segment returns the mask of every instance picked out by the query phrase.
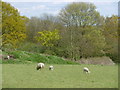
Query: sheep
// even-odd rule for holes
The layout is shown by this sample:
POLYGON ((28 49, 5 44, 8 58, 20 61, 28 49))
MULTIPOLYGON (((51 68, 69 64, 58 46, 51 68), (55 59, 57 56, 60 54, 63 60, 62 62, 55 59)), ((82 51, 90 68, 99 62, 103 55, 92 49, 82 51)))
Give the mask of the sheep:
POLYGON ((55 68, 52 66, 53 65, 49 66, 49 70, 53 70, 55 68))
POLYGON ((84 72, 89 73, 90 73, 90 70, 86 67, 84 67, 83 70, 84 72))
POLYGON ((7 58, 10 59, 10 56, 8 54, 7 58))
POLYGON ((36 69, 38 70, 45 67, 44 63, 38 63, 36 69))
POLYGON ((8 56, 6 56, 5 55, 4 60, 9 60, 10 58, 9 54, 8 56))

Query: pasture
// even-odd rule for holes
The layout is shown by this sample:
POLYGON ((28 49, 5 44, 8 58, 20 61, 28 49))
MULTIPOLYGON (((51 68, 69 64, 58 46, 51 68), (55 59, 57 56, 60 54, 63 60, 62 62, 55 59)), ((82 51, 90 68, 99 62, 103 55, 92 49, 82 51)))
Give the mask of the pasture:
POLYGON ((113 66, 109 66, 93 65, 58 65, 56 64, 52 65, 56 68, 52 71, 48 70, 49 64, 46 65, 44 69, 36 71, 36 64, 3 64, 2 67, 2 76, 3 74, 2 83, 2 87, 5 88, 117 88, 118 86, 118 67, 117 65, 113 66), (89 74, 84 73, 82 69, 84 68, 82 67, 87 67, 90 69, 91 73, 89 74))

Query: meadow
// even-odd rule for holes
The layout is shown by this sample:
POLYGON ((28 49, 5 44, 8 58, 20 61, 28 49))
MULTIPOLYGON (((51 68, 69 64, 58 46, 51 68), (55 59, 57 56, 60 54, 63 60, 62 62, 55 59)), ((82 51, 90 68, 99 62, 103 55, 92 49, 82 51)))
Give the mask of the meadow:
POLYGON ((0 89, 2 89, 2 64, 0 64, 0 89))
MULTIPOLYGON (((84 58, 88 59, 89 58, 93 58, 97 61, 96 57, 100 57, 101 61, 106 62, 101 57, 105 56, 110 58, 115 64, 119 64, 117 48, 118 50, 118 15, 114 14, 114 13, 110 15, 106 16, 101 14, 97 9, 97 5, 94 5, 94 3, 82 2, 76 2, 64 4, 66 6, 62 7, 59 7, 59 13, 55 15, 49 13, 43 14, 45 13, 40 13, 40 17, 34 16, 29 17, 25 14, 27 16, 21 16, 18 8, 12 4, 4 1, 0 1, 2 5, 2 17, 3 15, 2 22, 2 42, 0 52, 0 67, 0 87, 2 83, 2 88, 118 88, 118 65, 114 65, 108 66, 103 64, 97 63, 100 65, 85 65, 80 62, 78 62, 84 58), (45 68, 41 70, 37 71, 35 66, 40 62, 45 63, 45 68), (83 67, 88 67, 92 73, 88 74, 83 72, 83 67), (52 71, 48 70, 49 65, 52 65, 56 68, 52 71)), ((48 10, 43 10, 48 12, 52 9, 55 7, 51 7, 52 3, 46 7, 50 9, 48 10)), ((37 13, 41 12, 41 10, 37 10, 37 13)), ((32 14, 35 12, 31 12, 32 14)), ((23 7, 26 8, 28 7, 23 7)), ((63 2, 62 5, 63 6, 63 2)))
POLYGON ((117 88, 118 86, 118 65, 110 66, 92 65, 65 65, 51 64, 56 68, 52 71, 51 72, 48 68, 50 64, 45 65, 45 68, 41 70, 36 71, 36 64, 38 63, 33 63, 35 64, 3 64, 2 67, 2 76, 3 74, 2 81, 2 87, 5 88, 117 88), (91 72, 90 74, 87 74, 82 71, 83 67, 85 67, 85 66, 89 68, 91 72))

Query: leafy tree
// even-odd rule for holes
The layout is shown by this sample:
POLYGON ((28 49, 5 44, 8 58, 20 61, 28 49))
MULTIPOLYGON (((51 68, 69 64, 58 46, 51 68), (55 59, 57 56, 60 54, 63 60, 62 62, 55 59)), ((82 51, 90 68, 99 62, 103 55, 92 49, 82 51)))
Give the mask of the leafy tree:
POLYGON ((37 32, 41 31, 39 30, 41 26, 40 19, 36 17, 31 17, 28 23, 27 30, 26 34, 27 32, 27 41, 34 42, 35 41, 34 38, 37 34, 37 32))
POLYGON ((52 47, 54 44, 54 42, 60 39, 59 32, 59 31, 55 29, 54 31, 47 31, 45 30, 37 33, 41 36, 37 36, 35 37, 37 41, 38 41, 44 46, 45 46, 49 47, 47 46, 52 47))
POLYGON ((78 2, 76 3, 76 2, 68 5, 64 8, 63 8, 59 14, 59 16, 61 20, 65 26, 77 26, 75 27, 81 26, 83 27, 88 26, 95 25, 99 25, 102 23, 99 21, 102 21, 103 17, 102 18, 97 10, 96 12, 96 7, 95 5, 91 3, 78 2))
POLYGON ((100 56, 105 54, 103 50, 104 50, 106 45, 105 38, 102 32, 102 30, 101 32, 98 28, 92 27, 90 29, 90 26, 87 30, 86 28, 87 33, 83 36, 84 40, 84 44, 83 42, 84 45, 82 45, 84 55, 89 56, 100 56))
POLYGON ((62 44, 61 45, 62 48, 63 46, 64 50, 63 52, 66 53, 63 55, 67 55, 67 58, 72 58, 74 60, 78 60, 83 57, 88 57, 101 56, 105 54, 103 50, 104 50, 106 45, 105 38, 103 34, 99 28, 95 27, 85 27, 87 28, 79 28, 80 30, 75 30, 72 35, 73 35, 74 39, 73 37, 72 41, 73 39, 72 43, 73 47, 71 47, 71 41, 70 36, 71 38, 70 33, 71 33, 70 30, 67 30, 65 34, 61 37, 63 37, 61 41, 62 44), (84 35, 81 35, 81 30, 82 29, 84 29, 86 31, 84 35))
POLYGON ((105 43, 103 35, 102 35, 100 30, 100 26, 102 26, 104 22, 104 17, 100 16, 99 12, 96 10, 96 6, 95 5, 91 3, 77 2, 78 3, 73 3, 68 5, 64 8, 63 8, 59 14, 59 17, 61 21, 66 28, 67 35, 66 33, 67 39, 67 43, 69 40, 70 45, 68 45, 69 49, 67 49, 70 54, 71 52, 70 58, 72 58, 74 60, 78 59, 82 57, 87 57, 95 55, 93 54, 98 55, 94 53, 96 52, 97 54, 98 52, 99 51, 102 50, 105 43), (102 46, 98 45, 102 43, 102 46), (98 42, 100 38, 100 40, 102 41, 98 42), (97 36, 98 34, 99 36, 99 37, 97 36), (88 38, 89 35, 89 40, 88 38), (98 27, 99 26, 99 29, 98 27), (94 48, 95 47, 97 48, 94 48), (98 49, 99 47, 99 50, 98 49))
POLYGON ((27 18, 24 16, 20 16, 20 15, 17 9, 12 6, 8 3, 4 2, 2 2, 2 42, 3 40, 2 44, 3 46, 7 46, 6 45, 10 47, 10 45, 13 49, 14 48, 18 47, 19 43, 22 41, 26 38, 26 25, 25 25, 27 18))
MULTIPOLYGON (((118 37, 118 31, 117 33, 118 27, 118 17, 113 15, 112 17, 108 17, 106 18, 103 32, 104 35, 107 43, 107 48, 105 48, 109 50, 117 46, 114 45, 117 45, 118 37), (111 41, 112 39, 112 43, 111 41), (114 42, 114 43, 113 44, 113 42, 114 42)), ((109 52, 109 51, 108 50, 108 52, 109 52)))
POLYGON ((44 31, 45 30, 50 31, 56 29, 61 30, 62 28, 62 26, 57 17, 47 14, 44 14, 39 17, 31 17, 31 18, 28 24, 27 28, 27 32, 28 40, 34 42, 35 44, 34 36, 36 36, 38 32, 44 31))
POLYGON ((103 32, 105 39, 107 45, 106 46, 105 50, 106 54, 110 56, 115 62, 118 62, 118 16, 114 15, 110 17, 108 17, 106 18, 103 32))
MULTIPOLYGON (((1 5, 2 7, 2 2, 0 0, 0 35, 1 37, 2 31, 2 8, 1 5)), ((2 43, 2 39, 0 36, 0 47, 1 49, 2 43)))

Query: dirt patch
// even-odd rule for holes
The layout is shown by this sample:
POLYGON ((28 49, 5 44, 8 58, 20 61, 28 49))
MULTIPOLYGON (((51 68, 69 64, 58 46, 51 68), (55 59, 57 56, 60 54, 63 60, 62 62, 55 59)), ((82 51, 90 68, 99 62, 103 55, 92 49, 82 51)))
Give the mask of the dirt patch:
POLYGON ((78 62, 81 64, 92 64, 97 65, 95 64, 104 65, 114 65, 115 64, 109 57, 103 56, 105 57, 101 57, 87 58, 88 59, 83 58, 77 61, 78 62))

